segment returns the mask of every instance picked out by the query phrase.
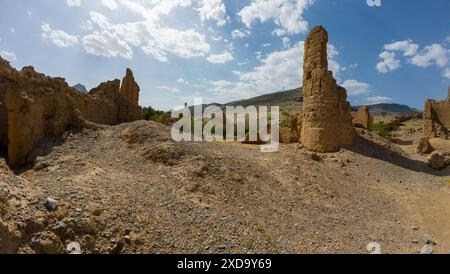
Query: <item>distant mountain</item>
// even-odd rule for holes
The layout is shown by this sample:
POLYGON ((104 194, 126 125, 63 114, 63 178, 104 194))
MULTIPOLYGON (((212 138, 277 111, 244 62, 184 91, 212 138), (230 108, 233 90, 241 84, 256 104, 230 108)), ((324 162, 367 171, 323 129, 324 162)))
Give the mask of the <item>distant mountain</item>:
MULTIPOLYGON (((288 112, 293 111, 297 111, 300 107, 303 100, 302 91, 303 90, 300 88, 290 90, 272 93, 248 99, 233 101, 228 103, 222 104, 214 103, 206 105, 203 105, 203 109, 209 106, 217 106, 223 109, 227 106, 241 106, 245 107, 250 106, 279 106, 281 111, 285 111, 288 112)), ((194 107, 192 106, 188 108, 193 112, 194 107)))
MULTIPOLYGON (((215 105, 224 108, 227 106, 241 106, 246 107, 251 105, 258 106, 279 106, 282 112, 298 112, 302 104, 303 100, 302 88, 299 88, 290 90, 272 93, 248 99, 235 101, 224 104, 219 104, 215 103, 207 105, 203 105, 203 109, 209 106, 215 105)), ((412 115, 421 113, 419 109, 412 108, 406 105, 396 104, 390 104, 384 103, 382 104, 369 105, 368 107, 372 115, 381 115, 386 114, 398 116, 407 115, 412 115)), ((360 107, 355 105, 351 110, 355 111, 360 107)), ((193 112, 193 107, 190 107, 192 114, 193 112)))
POLYGON ((85 86, 81 84, 77 84, 77 85, 71 87, 77 90, 82 93, 88 93, 88 92, 85 86))
POLYGON ((225 106, 244 106, 244 107, 252 105, 257 106, 280 106, 280 108, 293 107, 300 106, 303 100, 302 88, 292 89, 292 90, 277 92, 256 97, 244 100, 235 101, 225 104, 225 106))
MULTIPOLYGON (((421 111, 417 109, 406 106, 408 105, 381 103, 383 104, 379 104, 369 105, 367 106, 369 110, 372 115, 381 115, 386 114, 399 115, 397 116, 404 115, 412 115, 421 113, 421 111)), ((355 111, 360 107, 358 106, 352 108, 355 111)))

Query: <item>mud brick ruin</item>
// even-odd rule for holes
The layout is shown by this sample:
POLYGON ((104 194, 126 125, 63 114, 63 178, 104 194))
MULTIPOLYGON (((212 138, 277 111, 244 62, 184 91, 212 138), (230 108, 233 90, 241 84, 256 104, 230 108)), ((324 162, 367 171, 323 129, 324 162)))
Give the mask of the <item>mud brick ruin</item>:
POLYGON ((338 86, 333 76, 332 72, 328 70, 327 50, 328 34, 324 27, 319 26, 312 29, 305 42, 303 77, 303 88, 304 102, 302 111, 301 134, 300 140, 304 147, 308 150, 316 152, 334 152, 343 146, 351 145, 355 143, 356 135, 352 123, 351 107, 347 100, 347 91, 342 87, 338 86))
POLYGON ((33 67, 24 67, 20 72, 11 67, 7 61, 0 58, 0 153, 6 156, 9 165, 13 166, 24 165, 27 161, 27 156, 38 141, 47 137, 58 137, 70 126, 79 127, 86 121, 108 125, 116 125, 121 123, 134 121, 142 118, 142 111, 138 104, 140 88, 134 79, 133 73, 128 69, 121 85, 120 79, 102 83, 87 94, 82 93, 72 88, 61 78, 51 78, 35 71, 33 67))
POLYGON ((430 99, 426 101, 424 111, 424 126, 423 131, 424 137, 429 138, 439 138, 448 139, 449 135, 450 123, 450 87, 449 87, 447 100, 441 100, 443 101, 433 100, 430 99))

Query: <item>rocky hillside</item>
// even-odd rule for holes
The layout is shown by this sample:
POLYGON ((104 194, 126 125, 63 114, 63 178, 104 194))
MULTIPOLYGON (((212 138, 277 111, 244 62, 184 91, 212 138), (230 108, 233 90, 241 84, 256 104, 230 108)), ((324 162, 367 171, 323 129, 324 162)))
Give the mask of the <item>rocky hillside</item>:
MULTIPOLYGON (((406 105, 396 104, 390 104, 385 103, 381 104, 376 104, 367 106, 369 110, 372 115, 390 115, 401 116, 405 115, 406 116, 413 115, 421 113, 421 111, 417 109, 413 108, 410 107, 406 105)), ((357 106, 352 108, 355 111, 360 108, 357 106)))
MULTIPOLYGON (((227 106, 248 106, 252 105, 257 106, 280 106, 280 109, 285 112, 297 112, 300 107, 301 107, 303 100, 302 88, 299 88, 290 90, 272 93, 248 99, 230 102, 225 104, 218 104, 216 103, 202 106, 205 107, 212 105, 214 105, 225 108, 227 106)), ((389 104, 385 103, 385 104, 368 105, 369 110, 372 115, 390 115, 395 116, 414 115, 422 112, 418 109, 412 108, 406 105, 396 104, 393 103, 389 104)), ((360 106, 354 106, 352 110, 357 112, 360 106)), ((192 106, 190 110, 194 110, 192 106)))
MULTIPOLYGON (((225 109, 226 106, 245 106, 243 107, 252 106, 280 106, 280 110, 288 112, 293 111, 298 111, 301 105, 303 99, 302 92, 302 88, 272 93, 248 99, 240 100, 222 104, 215 103, 202 105, 204 109, 209 106, 217 106, 225 109)), ((190 107, 192 114, 194 106, 190 107)))

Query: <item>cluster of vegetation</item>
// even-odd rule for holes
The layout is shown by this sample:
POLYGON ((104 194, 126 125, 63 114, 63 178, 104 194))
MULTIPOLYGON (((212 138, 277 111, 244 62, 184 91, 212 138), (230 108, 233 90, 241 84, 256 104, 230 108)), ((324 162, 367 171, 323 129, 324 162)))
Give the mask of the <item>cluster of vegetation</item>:
POLYGON ((151 107, 144 107, 143 110, 143 115, 145 120, 149 120, 161 123, 165 122, 164 121, 164 116, 165 112, 164 111, 156 110, 151 107))
POLYGON ((369 130, 372 131, 376 132, 381 136, 387 138, 385 137, 389 137, 389 134, 388 125, 387 125, 382 121, 378 123, 375 123, 371 126, 369 130))

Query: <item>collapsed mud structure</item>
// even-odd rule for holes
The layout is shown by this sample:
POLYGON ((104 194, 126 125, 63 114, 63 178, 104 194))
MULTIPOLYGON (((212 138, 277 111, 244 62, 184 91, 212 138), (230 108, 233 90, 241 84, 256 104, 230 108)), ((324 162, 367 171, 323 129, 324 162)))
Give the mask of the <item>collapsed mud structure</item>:
POLYGON ((353 124, 355 127, 362 128, 368 130, 369 130, 373 124, 373 116, 371 115, 367 106, 361 106, 355 114, 355 116, 353 118, 353 124))
POLYGON ((128 69, 121 85, 120 79, 102 83, 87 94, 81 93, 70 87, 63 78, 52 78, 35 71, 33 67, 24 67, 20 72, 11 67, 7 61, 0 58, 0 153, 6 155, 9 166, 18 166, 27 163, 27 156, 37 141, 47 137, 58 137, 70 126, 79 127, 88 121, 100 124, 115 125, 125 122, 129 122, 141 119, 142 111, 138 104, 139 96, 139 85, 135 82, 132 71, 128 69))
POLYGON ((321 25, 312 29, 305 42, 303 77, 303 88, 304 102, 302 111, 301 134, 300 140, 304 147, 310 151, 321 152, 334 152, 343 146, 355 144, 356 135, 352 125, 351 107, 347 100, 347 95, 346 90, 342 87, 338 86, 332 72, 328 70, 327 49, 328 37, 328 33, 321 25))
POLYGON ((424 111, 423 117, 424 121, 424 126, 423 131, 424 137, 431 138, 437 138, 448 139, 449 135, 450 123, 450 87, 449 87, 447 100, 441 100, 443 101, 433 100, 430 99, 426 101, 424 111))

